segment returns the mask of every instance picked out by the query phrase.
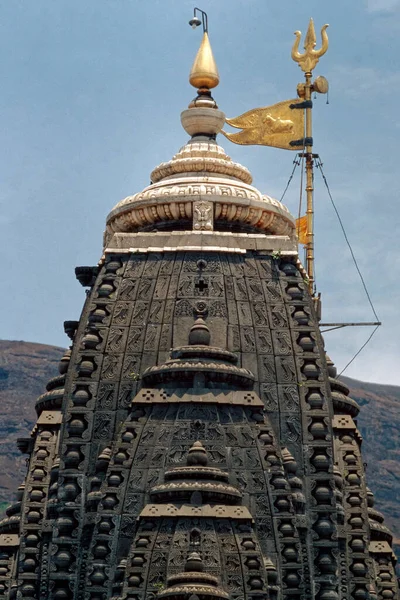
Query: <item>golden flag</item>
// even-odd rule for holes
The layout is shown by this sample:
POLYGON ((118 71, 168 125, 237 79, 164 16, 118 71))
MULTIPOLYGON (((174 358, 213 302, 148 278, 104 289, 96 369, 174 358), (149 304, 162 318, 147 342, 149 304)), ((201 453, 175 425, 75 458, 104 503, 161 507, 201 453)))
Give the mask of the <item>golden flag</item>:
POLYGON ((307 215, 305 215, 295 220, 297 221, 296 222, 296 231, 298 238, 299 243, 306 245, 308 241, 307 218, 307 215))
POLYGON ((253 109, 235 118, 230 119, 226 119, 226 123, 235 128, 244 130, 237 133, 232 133, 222 132, 229 140, 235 143, 245 145, 262 145, 297 151, 304 146, 304 102, 301 98, 280 102, 271 106, 253 109))

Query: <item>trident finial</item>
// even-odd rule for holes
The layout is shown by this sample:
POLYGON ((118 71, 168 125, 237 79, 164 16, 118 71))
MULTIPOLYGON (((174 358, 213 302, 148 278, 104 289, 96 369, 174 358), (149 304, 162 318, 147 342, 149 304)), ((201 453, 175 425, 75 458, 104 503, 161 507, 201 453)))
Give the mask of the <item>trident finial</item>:
POLYGON ((303 72, 309 73, 314 69, 318 62, 320 57, 324 55, 328 48, 328 37, 326 31, 329 25, 324 25, 321 30, 322 45, 319 50, 315 50, 316 42, 316 37, 313 19, 311 17, 304 44, 305 51, 302 55, 298 50, 302 33, 298 31, 295 32, 296 39, 293 46, 291 55, 293 60, 298 63, 303 72))

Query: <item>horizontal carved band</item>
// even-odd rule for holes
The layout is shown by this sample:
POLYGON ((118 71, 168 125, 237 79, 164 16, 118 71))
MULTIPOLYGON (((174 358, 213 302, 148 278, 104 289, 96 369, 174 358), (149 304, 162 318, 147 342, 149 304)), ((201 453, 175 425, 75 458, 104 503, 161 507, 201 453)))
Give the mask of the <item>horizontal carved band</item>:
POLYGON ((184 517, 211 518, 219 518, 245 520, 249 520, 254 521, 249 511, 246 507, 239 506, 211 505, 194 506, 188 505, 177 506, 173 504, 157 505, 159 504, 147 504, 140 514, 140 518, 159 517, 176 517, 180 518, 184 517))
POLYGON ((189 389, 185 390, 185 394, 179 395, 169 390, 156 389, 152 388, 143 388, 140 392, 134 399, 132 403, 136 404, 179 403, 218 404, 261 407, 265 405, 254 392, 238 391, 226 393, 201 393, 196 389, 189 389))
POLYGON ((198 143, 191 142, 182 147, 176 155, 170 161, 162 163, 151 172, 151 181, 155 183, 166 177, 193 172, 206 172, 213 174, 227 175, 248 184, 252 184, 252 176, 248 169, 240 164, 235 162, 228 156, 223 148, 217 144, 204 142, 198 143))

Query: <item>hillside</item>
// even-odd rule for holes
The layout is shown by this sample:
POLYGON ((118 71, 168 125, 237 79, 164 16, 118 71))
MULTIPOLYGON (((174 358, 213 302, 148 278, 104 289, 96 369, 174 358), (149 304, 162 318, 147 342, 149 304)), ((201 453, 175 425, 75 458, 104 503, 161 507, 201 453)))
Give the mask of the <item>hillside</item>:
POLYGON ((63 352, 62 348, 20 341, 0 341, 0 504, 7 503, 13 499, 14 492, 23 480, 26 468, 25 461, 26 457, 22 456, 16 446, 16 438, 21 437, 26 437, 34 424, 36 416, 34 405, 36 398, 45 391, 44 387, 48 380, 58 374, 58 364, 63 352))
MULTIPOLYGON (((64 351, 60 348, 32 343, 13 341, 0 341, 0 503, 6 503, 13 499, 13 494, 24 477, 25 468, 25 459, 18 451, 15 443, 17 438, 27 436, 35 420, 34 400, 44 391, 47 380, 56 375, 58 362, 64 351)), ((363 454, 367 467, 368 482, 375 495, 377 508, 385 514, 387 523, 395 534, 396 542, 400 543, 400 387, 366 383, 351 379, 343 378, 351 389, 351 395, 362 407, 358 424, 364 439, 363 454)))

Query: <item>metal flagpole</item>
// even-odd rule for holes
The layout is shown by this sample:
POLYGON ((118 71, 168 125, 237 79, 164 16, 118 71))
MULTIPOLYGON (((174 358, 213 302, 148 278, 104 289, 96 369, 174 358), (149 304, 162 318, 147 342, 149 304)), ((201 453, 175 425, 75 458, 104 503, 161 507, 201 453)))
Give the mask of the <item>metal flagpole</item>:
POLYGON ((328 48, 328 39, 326 31, 328 25, 324 25, 321 31, 322 45, 319 50, 315 50, 316 42, 316 35, 313 21, 311 18, 304 43, 305 52, 301 54, 298 50, 301 37, 301 31, 295 31, 296 39, 292 51, 292 59, 297 62, 302 70, 305 74, 305 84, 299 84, 298 89, 298 95, 304 99, 306 116, 305 127, 305 138, 304 142, 306 165, 306 186, 307 208, 306 213, 307 219, 306 268, 308 276, 308 286, 311 295, 314 295, 315 274, 314 267, 314 226, 313 222, 314 214, 313 196, 314 186, 314 176, 313 171, 314 163, 312 129, 312 101, 311 96, 313 91, 326 94, 328 85, 326 79, 320 76, 313 84, 312 79, 312 72, 318 62, 320 57, 325 54, 328 48))

